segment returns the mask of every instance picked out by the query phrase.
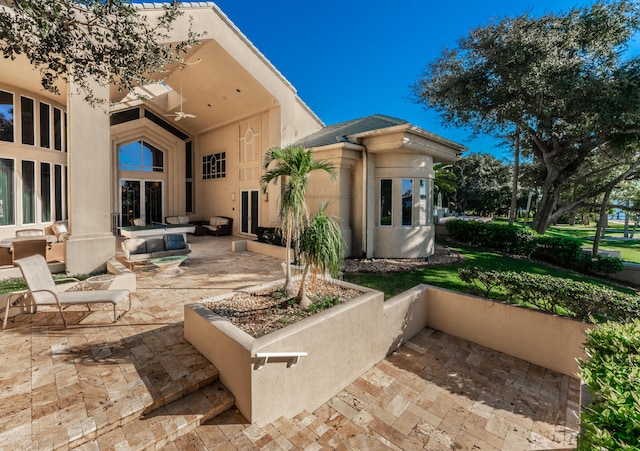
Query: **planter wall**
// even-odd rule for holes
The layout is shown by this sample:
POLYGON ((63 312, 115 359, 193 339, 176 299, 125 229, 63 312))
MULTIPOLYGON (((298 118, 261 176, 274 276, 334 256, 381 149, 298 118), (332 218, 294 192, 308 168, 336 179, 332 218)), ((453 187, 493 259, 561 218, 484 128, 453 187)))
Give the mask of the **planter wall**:
POLYGON ((582 347, 585 338, 584 333, 591 325, 562 317, 468 295, 430 286, 425 286, 427 326, 556 371, 575 378, 579 370, 575 359, 579 357, 587 358, 582 347))
MULTIPOLYGON (((582 345, 585 331, 589 325, 563 318, 429 286, 420 285, 384 302, 382 293, 357 287, 365 292, 363 296, 310 317, 259 339, 254 339, 200 304, 185 305, 185 338, 219 369, 221 382, 235 395, 237 408, 251 423, 266 424, 282 416, 291 417, 304 410, 313 411, 338 393, 367 370, 426 326, 448 333, 574 377, 578 371, 575 358, 583 356, 582 345), (255 354, 266 352, 307 352, 293 367, 290 358, 273 359, 261 366, 255 354)), ((228 294, 207 301, 232 295, 228 294)))

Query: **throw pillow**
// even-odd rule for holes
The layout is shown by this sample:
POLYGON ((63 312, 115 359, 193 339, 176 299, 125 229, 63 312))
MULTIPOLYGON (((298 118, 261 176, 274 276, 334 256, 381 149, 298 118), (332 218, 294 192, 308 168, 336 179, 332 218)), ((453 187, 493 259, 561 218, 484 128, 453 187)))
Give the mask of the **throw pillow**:
POLYGON ((165 236, 166 250, 175 250, 184 249, 186 245, 184 239, 183 235, 179 234, 167 234, 165 236))

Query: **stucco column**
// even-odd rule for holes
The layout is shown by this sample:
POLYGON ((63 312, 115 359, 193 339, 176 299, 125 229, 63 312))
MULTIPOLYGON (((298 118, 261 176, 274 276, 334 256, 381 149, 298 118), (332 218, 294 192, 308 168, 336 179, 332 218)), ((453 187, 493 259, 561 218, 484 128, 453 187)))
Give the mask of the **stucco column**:
MULTIPOLYGON (((82 95, 76 92, 75 86, 71 84, 69 88, 67 133, 68 137, 68 162, 67 173, 68 187, 69 237, 66 243, 66 271, 71 274, 88 273, 106 269, 107 261, 115 255, 115 238, 111 231, 111 204, 110 199, 111 181, 111 169, 109 122, 106 104, 93 107, 85 101, 82 95)), ((94 85, 93 88, 97 98, 109 99, 109 87, 94 85)))

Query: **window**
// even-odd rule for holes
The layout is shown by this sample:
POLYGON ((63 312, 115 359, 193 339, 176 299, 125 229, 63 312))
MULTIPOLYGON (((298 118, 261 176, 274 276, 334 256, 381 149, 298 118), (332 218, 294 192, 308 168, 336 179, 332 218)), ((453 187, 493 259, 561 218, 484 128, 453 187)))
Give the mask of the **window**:
POLYGON ((419 179, 419 225, 423 226, 428 224, 428 216, 427 183, 427 179, 419 179))
POLYGON ((36 213, 35 204, 36 200, 35 185, 35 162, 31 161, 22 161, 22 224, 32 224, 36 222, 36 213))
POLYGON ((26 97, 21 97, 21 126, 22 144, 29 145, 34 145, 35 143, 34 100, 26 97))
POLYGON ((41 102, 39 107, 40 113, 40 147, 46 148, 50 148, 50 105, 41 102))
POLYGON ((60 221, 64 219, 64 208, 63 201, 64 197, 63 186, 64 186, 62 174, 63 174, 62 167, 61 165, 55 165, 54 172, 54 183, 55 189, 54 193, 55 201, 55 220, 60 221))
POLYGON ((40 165, 40 196, 42 205, 41 206, 41 222, 51 222, 52 217, 51 206, 51 164, 43 162, 40 165))
POLYGON ((138 141, 131 143, 119 146, 119 169, 129 171, 158 172, 163 172, 163 152, 155 147, 143 141, 138 141))
POLYGON ((63 118, 62 111, 58 108, 54 108, 54 149, 59 151, 63 151, 63 118))
POLYGON ((211 179, 222 178, 226 177, 226 152, 220 152, 215 154, 209 155, 203 157, 203 180, 211 179))
POLYGON ((187 213, 194 213, 193 188, 193 143, 188 141, 185 145, 185 178, 186 182, 185 191, 186 198, 185 200, 187 213))
POLYGON ((14 115, 13 94, 5 91, 0 91, 0 141, 14 142, 14 115))
POLYGON ((0 225, 15 225, 14 210, 15 197, 14 193, 15 179, 15 162, 11 159, 0 158, 0 225))
POLYGON ((392 179, 381 179, 380 184, 380 225, 392 225, 392 179))
POLYGON ((402 189, 402 226, 409 226, 413 225, 413 194, 412 179, 402 179, 401 187, 402 189))

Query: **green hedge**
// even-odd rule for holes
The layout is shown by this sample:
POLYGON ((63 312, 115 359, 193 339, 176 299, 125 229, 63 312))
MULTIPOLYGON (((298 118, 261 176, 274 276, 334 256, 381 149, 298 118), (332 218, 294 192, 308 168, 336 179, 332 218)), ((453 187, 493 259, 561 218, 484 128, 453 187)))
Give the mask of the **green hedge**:
POLYGON ((640 317, 640 296, 624 293, 608 288, 564 278, 530 273, 519 273, 511 271, 501 272, 481 269, 477 267, 468 267, 459 269, 459 275, 462 280, 469 285, 472 291, 490 297, 493 290, 502 289, 507 300, 530 305, 542 311, 574 317, 582 321, 599 322, 610 320, 626 322, 640 317))
POLYGON ((585 347, 589 360, 579 360, 582 379, 588 387, 593 401, 581 411, 581 424, 583 432, 578 441, 578 450, 640 450, 640 321, 636 319, 628 324, 608 323, 602 324, 587 332, 585 347))
POLYGON ((446 223, 446 227, 451 237, 457 241, 494 250, 528 258, 532 257, 564 268, 577 270, 586 273, 603 273, 608 274, 623 271, 623 263, 621 259, 601 256, 592 259, 582 251, 582 244, 580 240, 566 237, 559 237, 539 235, 530 229, 507 224, 487 223, 476 221, 453 220, 446 223))
POLYGON ((449 233, 455 240, 493 249, 510 254, 519 255, 529 257, 536 249, 535 233, 531 230, 526 228, 513 226, 507 224, 487 223, 476 221, 454 220, 446 222, 446 228, 449 233))

